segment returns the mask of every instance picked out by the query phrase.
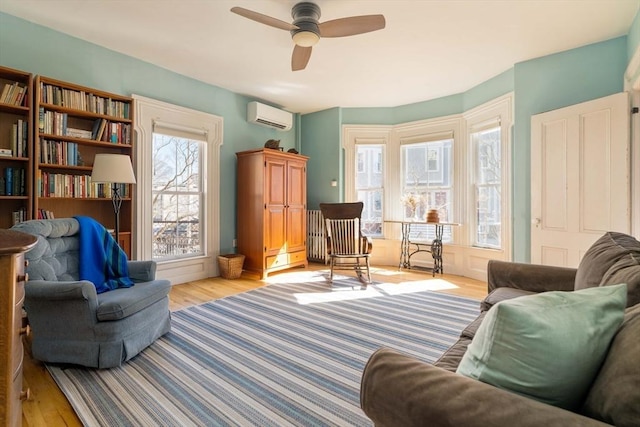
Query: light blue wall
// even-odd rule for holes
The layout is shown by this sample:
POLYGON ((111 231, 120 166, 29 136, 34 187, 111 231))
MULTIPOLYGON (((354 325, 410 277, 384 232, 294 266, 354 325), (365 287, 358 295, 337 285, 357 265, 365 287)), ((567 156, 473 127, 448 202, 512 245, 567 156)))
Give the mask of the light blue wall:
POLYGON ((302 115, 301 135, 301 153, 310 157, 307 169, 308 188, 307 193, 307 205, 309 209, 318 209, 320 202, 338 202, 342 200, 343 182, 343 151, 340 144, 341 120, 341 108, 335 108, 314 113, 302 115), (330 182, 335 179, 340 184, 336 187, 332 187, 330 182))
POLYGON ((45 76, 124 95, 137 94, 224 117, 224 144, 221 150, 221 189, 220 212, 221 229, 220 248, 222 253, 233 252, 232 241, 235 237, 236 175, 236 163, 235 152, 262 147, 267 139, 280 139, 285 150, 296 146, 297 131, 281 132, 246 122, 246 104, 252 100, 222 88, 206 84, 139 60, 0 12, 0 64, 6 66, 45 76))
POLYGON ((464 93, 462 111, 467 111, 485 103, 497 97, 508 93, 514 91, 514 70, 512 68, 472 88, 464 93))

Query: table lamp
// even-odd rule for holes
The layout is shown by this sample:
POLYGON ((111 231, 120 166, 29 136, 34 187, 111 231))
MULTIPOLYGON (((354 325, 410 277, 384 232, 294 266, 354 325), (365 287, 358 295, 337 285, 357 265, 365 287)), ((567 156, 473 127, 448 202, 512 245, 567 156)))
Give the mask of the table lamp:
POLYGON ((119 154, 102 154, 95 155, 91 179, 92 183, 112 183, 112 200, 115 217, 115 240, 119 245, 119 214, 122 202, 122 197, 118 184, 135 184, 136 180, 133 170, 130 156, 119 154))

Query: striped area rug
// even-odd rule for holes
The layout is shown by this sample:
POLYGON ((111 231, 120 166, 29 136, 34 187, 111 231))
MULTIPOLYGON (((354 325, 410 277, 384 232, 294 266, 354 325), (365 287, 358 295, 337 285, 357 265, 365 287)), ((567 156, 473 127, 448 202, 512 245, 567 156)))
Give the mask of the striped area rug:
POLYGON ((359 407, 359 389, 362 370, 371 353, 381 346, 391 347, 432 363, 456 340, 461 330, 478 315, 478 301, 426 290, 443 284, 434 279, 400 284, 375 283, 362 290, 354 279, 340 278, 329 286, 322 272, 306 271, 275 276, 277 282, 254 290, 172 313, 172 331, 123 366, 107 370, 101 370, 48 366, 50 372, 86 426, 371 426, 370 422, 359 407))

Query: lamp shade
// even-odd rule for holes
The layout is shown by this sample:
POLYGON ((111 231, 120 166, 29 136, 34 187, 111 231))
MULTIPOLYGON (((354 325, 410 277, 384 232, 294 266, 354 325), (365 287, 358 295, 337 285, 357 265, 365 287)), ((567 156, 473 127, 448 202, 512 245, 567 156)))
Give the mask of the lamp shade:
POLYGON ((127 155, 115 154, 102 154, 95 155, 91 179, 93 183, 114 183, 135 184, 136 181, 131 162, 131 158, 127 155))

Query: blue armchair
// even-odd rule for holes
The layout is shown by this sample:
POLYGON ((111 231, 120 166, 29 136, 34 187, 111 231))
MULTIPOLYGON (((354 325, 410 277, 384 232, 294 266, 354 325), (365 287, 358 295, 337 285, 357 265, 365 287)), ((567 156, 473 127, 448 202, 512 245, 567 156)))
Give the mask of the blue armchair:
POLYGON ((129 288, 120 288, 98 294, 93 283, 79 279, 79 223, 73 218, 48 220, 32 220, 15 225, 13 229, 37 236, 38 241, 34 248, 26 254, 28 279, 25 288, 25 300, 24 305, 32 332, 32 356, 37 360, 50 363, 66 363, 98 368, 108 368, 118 366, 136 355, 171 329, 168 294, 171 287, 169 280, 155 280, 156 263, 152 261, 128 261, 129 276, 136 285, 129 288))

